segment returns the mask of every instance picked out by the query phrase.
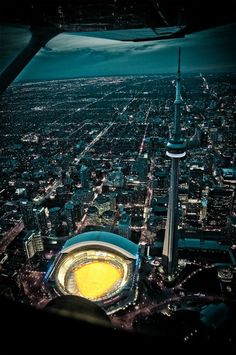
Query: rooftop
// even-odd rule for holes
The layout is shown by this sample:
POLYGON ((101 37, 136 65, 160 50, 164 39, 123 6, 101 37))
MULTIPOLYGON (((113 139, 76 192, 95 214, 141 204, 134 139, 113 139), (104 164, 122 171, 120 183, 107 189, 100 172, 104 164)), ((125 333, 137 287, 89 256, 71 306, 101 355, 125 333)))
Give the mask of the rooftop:
POLYGON ((62 250, 62 253, 67 253, 80 246, 85 245, 89 245, 93 246, 97 245, 106 246, 109 248, 114 249, 123 253, 128 257, 133 259, 137 257, 139 246, 125 238, 113 233, 101 231, 92 231, 90 232, 82 233, 68 240, 65 244, 62 250))

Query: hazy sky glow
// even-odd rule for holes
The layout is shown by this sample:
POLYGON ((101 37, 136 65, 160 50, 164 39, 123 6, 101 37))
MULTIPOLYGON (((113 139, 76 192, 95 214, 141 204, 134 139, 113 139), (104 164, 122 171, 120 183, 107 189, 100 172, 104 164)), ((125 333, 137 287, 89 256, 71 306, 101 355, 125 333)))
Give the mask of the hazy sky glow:
POLYGON ((236 52, 235 36, 236 30, 236 24, 230 24, 192 34, 180 39, 145 42, 123 42, 115 40, 102 38, 98 38, 102 33, 64 33, 59 35, 53 39, 35 56, 31 62, 19 76, 16 80, 27 80, 69 78, 92 76, 137 74, 168 73, 176 72, 177 49, 180 45, 182 49, 182 70, 185 72, 231 72, 236 70, 235 56, 236 52))
POLYGON ((24 46, 26 46, 29 41, 31 37, 31 34, 27 27, 11 26, 1 25, 0 23, 0 72, 5 69, 8 65, 20 52, 24 46))

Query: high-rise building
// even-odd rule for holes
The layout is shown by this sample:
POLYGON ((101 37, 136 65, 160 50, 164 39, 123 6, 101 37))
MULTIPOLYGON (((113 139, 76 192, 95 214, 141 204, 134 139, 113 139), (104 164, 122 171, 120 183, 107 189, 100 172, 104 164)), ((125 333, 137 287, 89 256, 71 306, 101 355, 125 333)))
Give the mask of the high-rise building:
POLYGON ((109 195, 99 195, 95 201, 94 204, 98 210, 99 215, 102 215, 103 213, 103 212, 111 210, 111 200, 109 195))
POLYGON ((27 259, 31 259, 36 253, 44 250, 44 248, 42 238, 40 234, 34 232, 30 232, 26 234, 26 235, 23 242, 24 244, 24 248, 27 259))
POLYGON ((33 209, 33 205, 30 201, 26 200, 21 200, 20 203, 20 208, 24 225, 27 230, 31 230, 37 227, 33 209))
POLYGON ((96 225, 99 221, 99 212, 96 206, 92 205, 93 206, 89 206, 87 210, 86 217, 86 224, 91 225, 96 225))
POLYGON ((211 229, 214 229, 221 230, 226 227, 227 221, 230 216, 232 210, 233 204, 233 189, 230 189, 222 187, 218 187, 211 190, 210 191, 208 195, 207 216, 207 227, 211 229))
POLYGON ((188 197, 192 199, 201 199, 202 195, 203 183, 203 179, 204 167, 202 166, 197 165, 193 165, 190 167, 189 180, 189 190, 188 197))
POLYGON ((73 193, 72 197, 72 201, 74 205, 75 219, 79 221, 80 220, 83 218, 85 211, 85 210, 92 201, 94 197, 94 192, 92 189, 88 189, 84 188, 85 189, 80 188, 73 193))
POLYGON ((225 146, 232 148, 236 147, 235 146, 236 136, 236 128, 231 125, 229 126, 222 128, 223 133, 225 142, 225 146))
POLYGON ((59 226, 60 218, 60 208, 58 207, 54 207, 49 209, 49 217, 51 224, 51 232, 54 234, 56 234, 59 226))
POLYGON ((102 224, 106 226, 112 226, 115 222, 115 212, 111 210, 107 210, 109 211, 105 211, 102 215, 102 224))
POLYGON ((168 175, 169 175, 166 170, 162 170, 158 169, 159 170, 155 172, 155 184, 153 187, 153 192, 155 196, 161 196, 166 194, 168 189, 168 175))
POLYGON ((148 163, 147 154, 146 154, 139 156, 135 162, 134 163, 132 169, 132 173, 137 175, 139 180, 141 181, 145 181, 147 179, 148 169, 148 163))
POLYGON ((70 197, 69 192, 67 187, 63 185, 56 187, 56 192, 57 198, 59 202, 60 203, 62 204, 69 200, 70 197))
POLYGON ((162 261, 165 271, 168 275, 172 275, 175 271, 177 264, 177 252, 178 238, 177 234, 178 214, 178 192, 179 170, 179 160, 186 155, 186 144, 181 136, 180 115, 181 114, 180 109, 182 102, 181 94, 180 89, 180 82, 181 78, 180 71, 180 50, 179 48, 178 69, 176 84, 176 95, 174 104, 175 106, 175 113, 173 130, 171 136, 167 145, 167 156, 171 158, 171 163, 170 184, 168 205, 167 220, 163 248, 162 257, 162 261))
POLYGON ((184 219, 187 224, 188 225, 194 227, 200 227, 201 210, 202 206, 201 201, 198 199, 188 199, 188 202, 186 203, 185 214, 184 219))
POLYGON ((211 146, 216 146, 218 142, 219 136, 218 128, 214 127, 212 128, 210 128, 209 136, 210 140, 209 138, 211 144, 213 145, 211 146))
POLYGON ((90 171, 88 167, 84 165, 82 165, 80 169, 80 180, 82 188, 89 188, 90 171))
POLYGON ((187 147, 189 148, 193 148, 200 147, 201 143, 201 132, 199 128, 196 128, 194 134, 187 142, 187 147))
POLYGON ((115 192, 111 192, 109 196, 110 196, 110 207, 111 211, 116 211, 116 207, 117 209, 116 205, 117 197, 117 193, 115 192))
POLYGON ((121 169, 120 167, 118 170, 113 171, 107 175, 107 177, 105 183, 106 186, 115 187, 123 187, 125 181, 124 174, 121 169))
POLYGON ((73 232, 75 228, 75 208, 73 202, 69 201, 64 206, 64 211, 68 228, 68 229, 70 236, 73 232))
POLYGON ((48 231, 47 218, 45 213, 45 209, 44 207, 40 207, 33 210, 35 216, 36 222, 36 227, 41 233, 42 234, 46 234, 48 231))
POLYGON ((122 210, 121 213, 121 217, 118 224, 118 233, 122 236, 126 238, 130 239, 131 231, 130 226, 131 228, 131 218, 129 214, 124 210, 122 210))
POLYGON ((203 130, 202 132, 201 130, 200 137, 200 143, 201 147, 208 147, 209 141, 209 135, 207 130, 203 130))

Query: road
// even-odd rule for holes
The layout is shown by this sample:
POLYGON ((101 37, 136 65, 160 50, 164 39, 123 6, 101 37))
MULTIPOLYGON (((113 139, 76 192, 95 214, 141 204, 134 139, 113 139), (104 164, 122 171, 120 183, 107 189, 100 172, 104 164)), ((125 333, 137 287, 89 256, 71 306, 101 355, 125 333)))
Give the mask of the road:
POLYGON ((0 253, 4 253, 11 242, 17 237, 24 228, 24 224, 21 222, 18 223, 18 224, 14 226, 11 230, 7 232, 5 236, 1 239, 0 244, 0 253))
POLYGON ((75 160, 76 165, 78 165, 81 160, 90 149, 103 137, 114 124, 114 122, 110 122, 107 127, 106 127, 91 141, 79 155, 75 160))
POLYGON ((139 154, 138 154, 140 157, 143 151, 146 137, 149 125, 148 120, 149 115, 152 107, 152 104, 151 104, 146 112, 144 123, 146 125, 144 134, 142 140, 140 147, 139 154))
POLYGON ((179 303, 183 304, 189 301, 198 301, 199 303, 203 303, 207 302, 211 303, 217 301, 224 302, 228 301, 236 303, 236 300, 228 299, 222 296, 205 295, 203 296, 185 295, 187 296, 178 296, 167 299, 159 303, 145 304, 134 307, 131 311, 127 313, 123 316, 113 316, 111 319, 113 325, 121 327, 129 330, 133 329, 133 325, 136 317, 145 317, 149 315, 163 311, 167 306, 169 304, 179 303))

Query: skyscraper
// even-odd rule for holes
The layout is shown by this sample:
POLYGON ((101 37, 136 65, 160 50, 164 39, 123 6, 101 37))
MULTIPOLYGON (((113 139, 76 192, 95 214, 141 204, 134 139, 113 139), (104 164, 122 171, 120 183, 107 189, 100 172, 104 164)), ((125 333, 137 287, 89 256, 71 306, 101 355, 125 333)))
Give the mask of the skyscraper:
POLYGON ((209 191, 208 197, 207 214, 207 219, 206 221, 208 229, 216 230, 220 231, 225 228, 228 220, 232 212, 233 202, 233 189, 221 187, 215 187, 209 191))
POLYGON ((139 156, 134 163, 132 169, 132 173, 137 175, 139 180, 141 181, 145 181, 147 179, 148 169, 148 162, 147 155, 143 154, 139 156))
POLYGON ((38 207, 33 210, 35 218, 36 224, 36 229, 40 231, 42 235, 46 234, 48 231, 47 218, 45 212, 45 208, 43 207, 38 207))
POLYGON ((28 232, 25 237, 23 242, 24 246, 24 248, 27 259, 31 259, 37 252, 40 252, 44 250, 44 247, 41 235, 37 233, 33 232, 28 232))
POLYGON ((33 203, 32 205, 31 201, 25 200, 21 200, 20 203, 20 208, 24 225, 27 230, 31 230, 35 228, 36 226, 36 222, 33 209, 33 203))
POLYGON ((51 224, 51 233, 56 235, 59 226, 60 218, 60 208, 58 207, 54 207, 49 209, 49 217, 51 224))
POLYGON ((75 210, 74 205, 72 201, 68 201, 64 206, 64 211, 68 228, 69 235, 71 235, 73 233, 75 226, 75 210))
POLYGON ((80 169, 80 180, 82 188, 89 188, 90 171, 88 167, 84 165, 82 165, 80 169))
POLYGON ((122 236, 126 238, 130 239, 131 229, 130 231, 131 223, 131 218, 129 214, 122 208, 121 213, 121 217, 118 224, 118 233, 122 236))
POLYGON ((202 195, 203 183, 204 167, 201 165, 195 164, 190 167, 189 176, 189 188, 188 197, 192 199, 201 199, 202 195))
POLYGON ((181 52, 179 47, 178 62, 178 69, 176 83, 176 95, 174 103, 175 107, 175 111, 174 122, 173 128, 171 136, 167 145, 167 156, 171 158, 171 166, 170 181, 169 196, 167 218, 163 248, 162 257, 162 261, 165 271, 168 275, 172 275, 176 269, 177 261, 177 251, 178 239, 177 234, 178 212, 178 191, 179 169, 179 159, 184 157, 186 154, 186 144, 181 136, 180 115, 181 114, 180 110, 182 102, 180 87, 181 76, 180 73, 180 56, 181 52))

